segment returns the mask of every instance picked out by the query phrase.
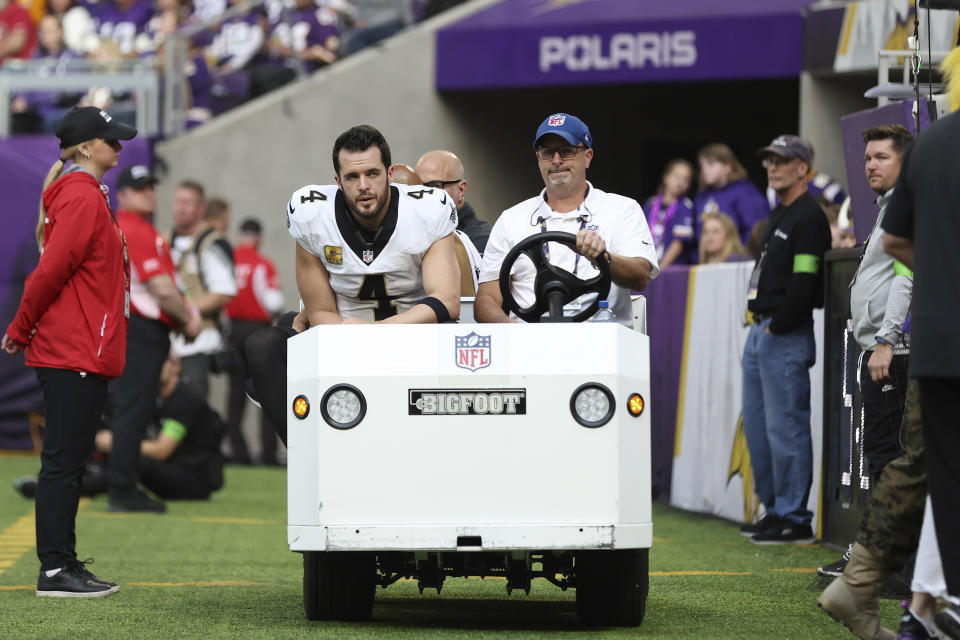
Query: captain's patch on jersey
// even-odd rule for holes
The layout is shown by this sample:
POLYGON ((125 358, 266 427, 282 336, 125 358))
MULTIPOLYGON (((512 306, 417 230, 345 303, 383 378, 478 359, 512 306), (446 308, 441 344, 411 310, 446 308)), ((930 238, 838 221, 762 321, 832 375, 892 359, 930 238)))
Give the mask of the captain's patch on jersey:
POLYGON ((343 257, 342 246, 324 245, 324 253, 327 263, 334 265, 343 265, 343 257))

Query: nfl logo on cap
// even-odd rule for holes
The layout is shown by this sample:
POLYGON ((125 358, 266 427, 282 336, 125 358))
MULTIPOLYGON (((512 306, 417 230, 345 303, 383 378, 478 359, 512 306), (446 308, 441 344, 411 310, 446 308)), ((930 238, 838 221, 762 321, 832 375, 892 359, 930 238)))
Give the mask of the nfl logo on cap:
POLYGON ((566 116, 558 114, 550 117, 548 122, 548 126, 561 126, 565 123, 566 116))

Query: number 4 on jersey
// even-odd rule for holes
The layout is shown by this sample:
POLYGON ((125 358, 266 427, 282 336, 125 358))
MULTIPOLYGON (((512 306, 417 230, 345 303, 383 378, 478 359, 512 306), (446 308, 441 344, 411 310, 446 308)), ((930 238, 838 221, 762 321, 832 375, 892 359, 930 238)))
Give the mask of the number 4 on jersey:
POLYGON ((308 202, 312 203, 316 201, 327 201, 327 196, 320 192, 315 190, 311 190, 308 195, 301 196, 301 204, 304 204, 308 202))
POLYGON ((397 315, 397 307, 393 303, 393 297, 389 296, 386 289, 385 277, 381 274, 365 276, 361 285, 357 293, 357 299, 363 301, 369 301, 376 302, 377 306, 373 308, 374 314, 374 321, 381 320, 397 315))

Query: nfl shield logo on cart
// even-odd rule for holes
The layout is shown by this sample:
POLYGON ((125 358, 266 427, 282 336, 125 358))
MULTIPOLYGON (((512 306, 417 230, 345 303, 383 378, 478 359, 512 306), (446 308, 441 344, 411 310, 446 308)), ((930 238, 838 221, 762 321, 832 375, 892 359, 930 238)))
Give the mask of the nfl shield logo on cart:
POLYGON ((465 336, 455 336, 455 363, 457 367, 475 371, 489 366, 491 361, 491 335, 482 336, 472 332, 465 336))

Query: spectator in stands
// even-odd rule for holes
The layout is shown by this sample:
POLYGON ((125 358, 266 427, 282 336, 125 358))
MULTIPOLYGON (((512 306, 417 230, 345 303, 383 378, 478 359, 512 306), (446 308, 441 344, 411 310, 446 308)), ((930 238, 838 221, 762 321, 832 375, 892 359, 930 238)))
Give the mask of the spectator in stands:
MULTIPOLYGON (((885 250, 917 274, 912 313, 914 323, 911 341, 910 376, 918 381, 920 403, 923 420, 924 452, 933 517, 947 590, 951 599, 951 607, 935 616, 938 627, 951 638, 960 639, 960 548, 956 538, 960 517, 960 475, 955 457, 960 448, 960 429, 956 428, 960 394, 960 340, 957 335, 955 319, 960 311, 957 283, 960 279, 960 255, 956 249, 960 240, 955 214, 960 206, 960 190, 952 175, 958 160, 956 141, 960 136, 960 114, 954 111, 926 128, 905 153, 902 168, 882 224, 885 250)), ((949 103, 954 110, 958 105, 956 63, 960 62, 960 53, 956 49, 945 63, 950 81, 949 103)))
MULTIPOLYGON (((808 177, 808 190, 811 195, 827 204, 841 205, 848 196, 842 186, 829 175, 811 168, 808 177)), ((769 206, 772 210, 780 202, 775 191, 768 185, 766 193, 769 206)), ((814 151, 811 145, 811 161, 814 161, 814 151)))
MULTIPOLYGON (((253 72, 261 67, 266 60, 266 18, 258 9, 221 22, 206 52, 206 57, 215 61, 213 70, 216 77, 214 92, 221 104, 218 110, 229 108, 265 91, 262 87, 254 87, 253 72)), ((264 75, 261 79, 266 82, 270 76, 277 73, 276 67, 271 66, 269 75, 264 75)), ((288 74, 280 74, 283 76, 277 86, 293 78, 288 74)), ((231 6, 244 0, 231 0, 231 6)))
POLYGON ((27 10, 20 6, 16 0, 0 0, 0 66, 8 59, 27 59, 32 55, 37 42, 36 28, 27 10))
POLYGON ((699 190, 694 199, 694 209, 698 222, 697 235, 698 240, 703 213, 725 212, 735 221, 742 243, 748 243, 752 227, 760 220, 768 218, 771 210, 764 197, 756 187, 748 180, 747 173, 730 148, 726 144, 714 143, 706 146, 698 152, 698 162, 700 167, 699 190))
POLYGON ((60 19, 63 30, 63 38, 68 48, 79 55, 83 55, 88 51, 96 47, 97 39, 93 19, 86 7, 77 5, 75 0, 47 0, 47 9, 49 14, 60 19))
MULTIPOLYGON (((232 451, 231 462, 239 464, 249 464, 251 460, 241 428, 244 411, 246 405, 245 384, 249 374, 245 351, 245 344, 248 337, 260 329, 270 326, 272 320, 284 310, 284 298, 278 282, 274 264, 259 252, 262 236, 261 224, 256 219, 247 219, 240 226, 240 235, 234 251, 234 260, 238 295, 224 308, 230 323, 229 339, 236 357, 234 367, 230 372, 230 387, 227 418, 228 432, 232 451)), ((260 464, 276 465, 276 432, 264 413, 260 412, 261 443, 260 464)))
POLYGON ((36 368, 44 396, 45 436, 36 502, 37 553, 41 563, 36 595, 55 597, 104 597, 117 591, 117 584, 97 578, 77 558, 75 528, 81 472, 92 450, 107 391, 107 380, 121 375, 125 365, 129 271, 124 237, 111 211, 101 184, 102 176, 117 164, 120 141, 134 138, 137 130, 114 121, 107 113, 91 107, 71 110, 56 129, 62 152, 45 179, 37 226, 37 237, 41 252, 37 267, 26 280, 20 305, 2 340, 2 349, 10 355, 26 349, 26 364, 36 368), (65 175, 61 175, 66 161, 73 163, 65 175))
MULTIPOLYGON (((639 204, 634 200, 598 189, 586 180, 586 172, 594 159, 593 140, 586 123, 571 114, 557 113, 546 118, 536 132, 533 147, 545 188, 536 196, 520 203, 502 213, 493 228, 482 263, 474 311, 478 322, 515 322, 503 309, 503 298, 499 285, 499 275, 506 254, 520 242, 537 233, 565 231, 576 235, 576 251, 558 245, 556 250, 551 250, 550 262, 582 279, 591 278, 599 272, 593 260, 602 255, 609 261, 612 282, 608 296, 609 308, 618 321, 628 326, 632 325, 631 291, 642 291, 659 270, 651 236, 639 204)), ((534 283, 535 271, 531 263, 517 269, 511 276, 511 292, 521 309, 531 307, 535 301, 534 283)), ((564 311, 571 315, 593 302, 596 296, 590 294, 567 305, 564 311)))
POLYGON ((719 212, 705 214, 702 226, 702 234, 699 247, 699 263, 704 264, 715 264, 719 263, 741 261, 750 259, 740 241, 737 229, 733 221, 727 214, 719 212))
POLYGON ((755 490, 767 513, 759 523, 743 525, 740 532, 756 544, 808 543, 815 539, 810 525, 812 514, 806 507, 812 480, 812 456, 809 370, 816 358, 813 324, 813 308, 822 306, 823 286, 822 259, 830 244, 829 226, 820 206, 807 191, 806 177, 810 164, 809 144, 798 136, 782 135, 761 150, 769 181, 782 201, 770 218, 762 249, 749 283, 748 308, 754 316, 743 354, 743 425, 754 475, 755 490))
POLYGON ((299 58, 305 72, 310 73, 337 60, 340 43, 338 26, 335 20, 335 15, 318 7, 315 0, 295 0, 294 8, 288 16, 280 15, 271 25, 270 53, 273 60, 279 65, 292 70, 296 69, 292 58, 299 58))
POLYGON ((415 170, 423 182, 424 186, 446 190, 457 206, 458 214, 458 229, 467 235, 477 250, 482 254, 491 230, 490 224, 478 218, 473 208, 465 199, 469 182, 464 177, 464 168, 459 158, 450 151, 434 150, 423 154, 417 163, 415 170))
POLYGON ((237 292, 231 246, 220 232, 204 223, 205 202, 203 185, 186 179, 179 184, 174 193, 173 214, 175 228, 171 243, 171 253, 189 302, 200 311, 203 327, 196 340, 189 344, 181 337, 175 336, 173 342, 174 352, 181 359, 184 383, 206 402, 209 387, 208 376, 215 364, 214 357, 223 350, 223 340, 220 329, 220 312, 237 292))
POLYGON ((96 32, 101 41, 111 41, 116 44, 119 54, 124 57, 136 57, 138 53, 135 44, 138 36, 146 32, 147 26, 154 14, 153 4, 148 0, 105 0, 90 5, 95 24, 96 32))
POLYGON ((673 264, 693 264, 696 260, 695 219, 692 202, 687 196, 693 174, 693 167, 687 160, 675 159, 667 163, 656 195, 648 199, 643 207, 657 252, 660 268, 664 269, 673 264))
MULTIPOLYGON (((163 363, 159 388, 160 407, 156 409, 160 430, 156 437, 142 440, 140 447, 139 477, 143 485, 163 499, 184 499, 197 500, 206 499, 223 485, 223 459, 219 448, 223 433, 222 421, 211 408, 189 389, 178 383, 181 373, 178 361, 173 357, 163 363)), ((108 453, 115 449, 115 432, 100 430, 96 435, 97 451, 108 453)))
MULTIPOLYGON (((30 133, 52 133, 58 123, 70 108, 76 105, 83 94, 64 93, 53 91, 35 91, 16 95, 11 103, 11 113, 14 119, 21 121, 15 132, 30 133)), ((59 18, 47 14, 41 20, 38 27, 38 44, 33 59, 45 61, 52 66, 65 64, 80 57, 68 48, 63 39, 63 30, 59 18)))
POLYGON ((831 232, 831 248, 836 249, 851 248, 855 247, 857 243, 855 235, 849 229, 845 229, 840 226, 839 219, 840 210, 842 205, 831 204, 821 200, 820 203, 827 217, 831 232))
POLYGON ((179 332, 189 339, 195 338, 201 329, 201 319, 197 310, 189 305, 177 287, 177 276, 167 242, 151 223, 156 207, 155 179, 146 165, 135 165, 122 171, 117 180, 117 220, 126 238, 131 267, 131 312, 127 344, 127 364, 123 374, 111 384, 113 446, 109 467, 109 510, 122 512, 137 511, 164 512, 166 506, 150 498, 137 487, 140 444, 155 409, 162 368, 170 350, 169 332, 179 332))
POLYGON ((354 30, 346 42, 346 55, 352 54, 393 35, 400 31, 412 22, 412 8, 409 0, 351 0, 355 8, 354 30))

